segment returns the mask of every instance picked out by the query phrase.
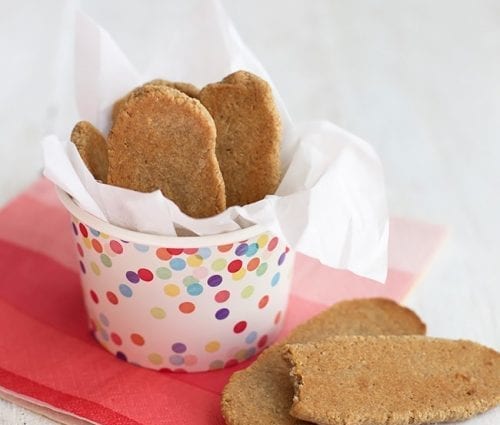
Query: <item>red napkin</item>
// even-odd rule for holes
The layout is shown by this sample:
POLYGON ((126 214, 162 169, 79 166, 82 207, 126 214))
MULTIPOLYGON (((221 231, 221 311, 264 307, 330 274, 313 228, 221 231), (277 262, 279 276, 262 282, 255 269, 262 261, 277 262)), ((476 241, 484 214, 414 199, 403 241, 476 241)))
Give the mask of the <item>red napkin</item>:
MULTIPOLYGON (((219 408, 220 392, 233 372, 248 366, 249 362, 220 371, 191 374, 160 373, 137 367, 117 359, 99 346, 88 331, 79 282, 76 259, 69 226, 69 217, 56 198, 52 185, 42 178, 0 212, 0 396, 13 401, 54 419, 68 424, 87 423, 114 424, 224 424, 219 408)), ((387 283, 383 285, 358 277, 349 272, 336 270, 321 265, 315 260, 298 254, 289 311, 286 318, 284 334, 292 328, 336 301, 357 297, 382 296, 401 301, 426 267, 444 235, 443 229, 437 226, 394 218, 391 222, 390 253, 390 267, 387 283)))

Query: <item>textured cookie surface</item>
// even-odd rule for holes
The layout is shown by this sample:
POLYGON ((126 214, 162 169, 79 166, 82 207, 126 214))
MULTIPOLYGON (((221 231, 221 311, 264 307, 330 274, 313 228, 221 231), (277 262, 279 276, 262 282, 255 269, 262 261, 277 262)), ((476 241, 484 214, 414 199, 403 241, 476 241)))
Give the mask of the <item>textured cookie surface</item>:
MULTIPOLYGON (((183 82, 174 82, 166 80, 160 79, 156 79, 151 81, 144 84, 143 86, 153 86, 158 85, 172 88, 176 89, 193 98, 198 98, 199 92, 198 88, 192 84, 183 82)), ((112 121, 114 122, 118 113, 121 108, 125 103, 130 93, 115 102, 113 107, 112 114, 112 121)))
POLYGON ((290 364, 295 390, 293 405, 290 412, 296 417, 319 424, 338 425, 393 425, 422 424, 463 420, 500 404, 500 353, 469 341, 455 341, 417 336, 348 336, 330 338, 322 342, 286 345, 284 355, 290 364))
POLYGON ((283 344, 290 343, 317 341, 336 335, 425 334, 425 326, 416 314, 390 300, 374 298, 346 301, 338 303, 294 329, 282 344, 273 346, 264 351, 254 363, 246 369, 233 374, 223 392, 221 405, 224 418, 229 425, 247 425, 259 423, 274 425, 301 424, 306 423, 289 415, 294 392, 290 379, 288 366, 282 357, 283 344))
POLYGON ((224 185, 215 154, 215 142, 216 132, 214 123, 210 115, 200 102, 175 89, 157 85, 146 85, 135 90, 130 94, 118 113, 108 138, 109 165, 108 178, 109 184, 144 192, 149 192, 160 189, 164 195, 174 201, 182 211, 193 217, 206 217, 214 215, 225 209, 224 185))
POLYGON ((274 193, 280 181, 280 158, 281 126, 280 117, 274 102, 271 89, 267 82, 252 74, 244 71, 238 71, 224 78, 221 82, 207 85, 199 92, 199 99, 206 107, 214 119, 217 129, 217 156, 225 182, 227 203, 228 206, 248 204, 263 199, 266 195, 274 193))
POLYGON ((107 181, 108 163, 107 143, 103 135, 90 123, 86 121, 80 121, 74 126, 71 136, 71 140, 76 146, 84 163, 95 178, 105 183, 107 181))

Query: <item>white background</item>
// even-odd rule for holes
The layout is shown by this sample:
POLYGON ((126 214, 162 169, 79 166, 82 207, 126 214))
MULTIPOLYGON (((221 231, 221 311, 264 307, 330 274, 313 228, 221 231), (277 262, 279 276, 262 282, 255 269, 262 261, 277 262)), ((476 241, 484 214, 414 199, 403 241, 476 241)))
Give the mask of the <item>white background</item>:
MULTIPOLYGON (((411 217, 448 226, 451 236, 428 273, 406 302, 427 321, 430 335, 472 339, 500 350, 500 2, 496 0, 253 0, 222 0, 243 38, 268 70, 295 120, 328 119, 371 142, 378 152, 385 167, 391 215, 411 217)), ((66 71, 72 42, 65 3, 61 0, 0 0, 0 206, 39 177, 42 165, 39 139, 62 124, 70 130, 75 121, 66 71)), ((108 30, 139 69, 146 69, 157 42, 156 32, 198 1, 114 1, 84 0, 81 7, 108 30)), ((0 400, 0 424, 50 424, 54 423, 0 400)), ((500 424, 500 414, 498 410, 470 422, 476 424, 500 424)))

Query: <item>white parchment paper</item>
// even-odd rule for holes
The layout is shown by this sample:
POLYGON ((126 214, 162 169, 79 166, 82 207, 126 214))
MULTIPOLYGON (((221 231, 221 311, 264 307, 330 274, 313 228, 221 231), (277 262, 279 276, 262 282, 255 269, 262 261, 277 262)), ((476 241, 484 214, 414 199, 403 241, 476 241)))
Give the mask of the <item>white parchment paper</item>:
POLYGON ((113 224, 134 230, 163 235, 176 235, 180 230, 198 235, 208 235, 235 230, 252 223, 262 224, 286 240, 293 249, 318 259, 326 265, 350 270, 355 273, 382 282, 386 279, 388 227, 383 171, 377 155, 367 143, 326 121, 293 124, 268 74, 242 41, 218 1, 207 1, 174 27, 165 28, 166 48, 157 54, 152 66, 144 76, 139 74, 106 31, 81 12, 77 12, 75 66, 76 99, 81 120, 89 120, 106 135, 109 130, 111 109, 115 101, 137 86, 154 78, 191 82, 199 87, 221 79, 230 73, 243 68, 264 78, 272 85, 283 123, 282 159, 283 179, 276 193, 250 205, 230 208, 214 217, 197 220, 186 215, 159 191, 151 193, 141 193, 100 183, 87 170, 73 144, 50 134, 43 141, 45 175, 74 198, 81 207, 96 216, 113 224))

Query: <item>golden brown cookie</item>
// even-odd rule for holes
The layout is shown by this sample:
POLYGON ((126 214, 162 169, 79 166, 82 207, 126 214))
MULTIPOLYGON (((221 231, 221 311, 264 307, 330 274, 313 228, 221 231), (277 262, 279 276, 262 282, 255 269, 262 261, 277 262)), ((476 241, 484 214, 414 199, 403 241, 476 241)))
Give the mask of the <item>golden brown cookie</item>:
POLYGON ((342 336, 315 343, 285 345, 284 356, 289 363, 295 390, 291 414, 300 419, 326 425, 391 425, 422 424, 463 420, 500 404, 500 353, 470 341, 455 341, 417 336, 342 336))
POLYGON ((86 121, 80 121, 74 126, 71 136, 71 140, 76 146, 84 163, 95 178, 105 183, 107 181, 108 165, 108 160, 107 143, 103 135, 90 123, 86 121))
POLYGON ((216 132, 214 123, 210 115, 200 102, 175 89, 157 85, 146 85, 135 90, 131 93, 118 113, 108 138, 109 162, 108 183, 114 185, 142 192, 149 192, 160 189, 164 195, 174 201, 184 213, 196 218, 212 216, 223 211, 225 206, 224 184, 215 154, 215 142, 216 132))
MULTIPOLYGON (((173 82, 166 80, 160 79, 156 79, 151 81, 144 84, 143 86, 153 85, 157 85, 174 88, 184 93, 190 97, 194 98, 198 98, 199 94, 199 89, 192 84, 183 82, 173 82)), ((130 93, 115 102, 112 111, 112 122, 114 122, 119 111, 124 104, 130 94, 130 93)))
POLYGON ((247 425, 259 423, 277 425, 292 425, 306 423, 289 415, 294 392, 290 379, 288 366, 282 358, 283 344, 290 343, 317 341, 336 335, 366 335, 389 334, 401 335, 410 334, 425 334, 426 327, 414 312, 390 300, 377 298, 340 302, 295 328, 282 344, 273 346, 265 350, 253 364, 246 369, 233 374, 223 392, 221 404, 223 416, 229 425, 247 425))
POLYGON ((217 128, 217 143, 216 152, 226 186, 227 206, 244 205, 263 199, 266 195, 275 193, 280 180, 280 159, 281 125, 280 117, 274 101, 271 88, 266 81, 248 72, 238 71, 226 77, 220 82, 205 86, 199 93, 199 98, 213 117, 217 128))

